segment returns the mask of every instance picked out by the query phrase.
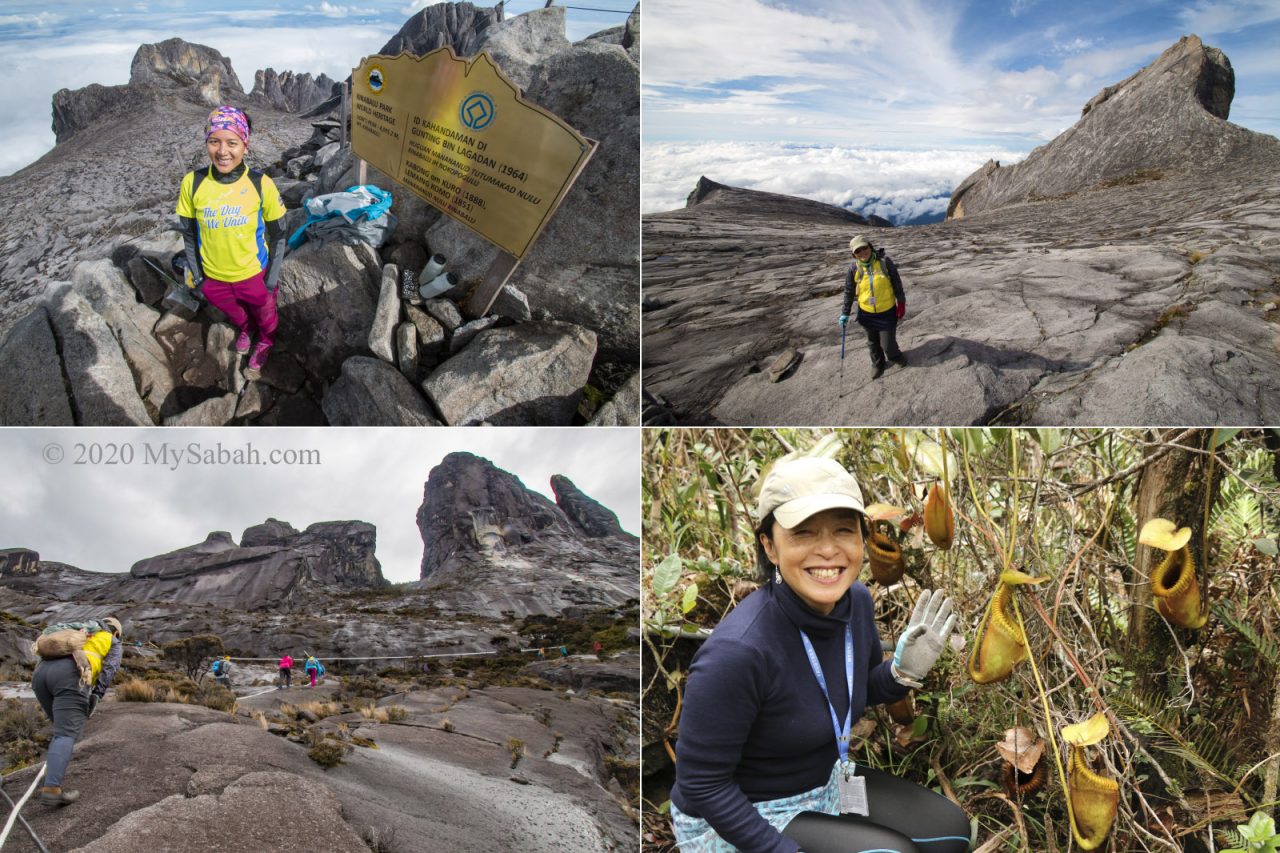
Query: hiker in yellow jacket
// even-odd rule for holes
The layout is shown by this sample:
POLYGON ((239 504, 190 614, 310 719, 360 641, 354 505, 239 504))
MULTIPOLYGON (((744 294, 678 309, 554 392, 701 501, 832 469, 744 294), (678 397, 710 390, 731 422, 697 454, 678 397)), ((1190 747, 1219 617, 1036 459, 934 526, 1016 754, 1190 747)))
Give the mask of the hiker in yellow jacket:
POLYGON ((865 329, 873 368, 872 380, 877 379, 882 375, 888 360, 905 367, 907 361, 896 341, 896 324, 905 316, 906 302, 901 279, 894 263, 885 254, 883 249, 876 250, 865 237, 857 236, 849 241, 854 260, 846 276, 842 309, 839 322, 842 327, 846 326, 852 308, 856 321, 865 329))
POLYGON ((108 617, 99 623, 100 630, 92 631, 82 650, 89 665, 89 677, 86 685, 74 657, 68 656, 41 660, 34 673, 32 686, 40 705, 53 724, 53 736, 47 753, 45 785, 40 790, 38 798, 42 804, 56 806, 66 805, 78 799, 79 791, 63 790, 62 783, 76 742, 82 734, 86 720, 93 712, 119 669, 122 655, 122 625, 115 617, 108 617))

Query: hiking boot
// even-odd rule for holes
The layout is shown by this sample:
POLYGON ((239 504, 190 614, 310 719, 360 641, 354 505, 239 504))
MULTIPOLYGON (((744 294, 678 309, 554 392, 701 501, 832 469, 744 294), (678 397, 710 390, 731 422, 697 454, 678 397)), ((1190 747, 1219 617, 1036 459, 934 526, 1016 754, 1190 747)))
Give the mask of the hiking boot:
POLYGON ((234 350, 239 354, 243 355, 249 353, 251 346, 251 336, 247 329, 242 329, 237 338, 234 345, 234 350))
POLYGON ((261 370, 265 365, 271 346, 260 342, 254 348, 253 353, 248 362, 248 368, 254 370, 261 370))
POLYGON ((891 361, 899 366, 903 367, 907 366, 908 363, 905 355, 901 353, 897 355, 890 358, 890 362, 891 361))
POLYGON ((885 364, 880 364, 873 367, 872 380, 875 380, 880 378, 884 372, 885 368, 885 364))
POLYGON ((62 806, 75 802, 81 794, 77 791, 71 790, 65 790, 60 787, 53 787, 45 786, 40 789, 38 799, 41 804, 49 806, 62 806))

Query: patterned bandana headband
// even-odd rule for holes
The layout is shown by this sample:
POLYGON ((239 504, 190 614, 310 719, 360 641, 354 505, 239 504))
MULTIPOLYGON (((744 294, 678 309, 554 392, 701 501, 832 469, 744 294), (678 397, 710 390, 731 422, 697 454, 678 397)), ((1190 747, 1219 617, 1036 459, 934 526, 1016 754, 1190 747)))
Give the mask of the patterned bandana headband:
POLYGON ((208 120, 209 124, 206 134, 206 141, 215 131, 228 130, 239 136, 247 148, 250 132, 247 118, 244 112, 232 106, 220 106, 211 113, 208 120))

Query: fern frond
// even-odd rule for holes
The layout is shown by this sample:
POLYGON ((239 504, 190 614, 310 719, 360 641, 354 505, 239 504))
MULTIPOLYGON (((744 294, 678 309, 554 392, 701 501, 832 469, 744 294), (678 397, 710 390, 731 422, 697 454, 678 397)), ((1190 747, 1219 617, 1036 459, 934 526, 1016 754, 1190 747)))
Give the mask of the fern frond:
POLYGON ((1251 624, 1239 618, 1234 609, 1223 602, 1217 602, 1212 605, 1212 610, 1220 621, 1237 632, 1261 658, 1265 660, 1273 667, 1280 667, 1280 644, 1270 638, 1259 635, 1251 624))
POLYGON ((1211 723, 1188 724, 1179 730, 1180 721, 1177 708, 1170 708, 1163 696, 1152 697, 1121 689, 1108 696, 1108 701, 1128 720, 1155 733, 1151 740, 1152 748, 1181 760, 1201 772, 1218 780, 1230 789, 1236 788, 1238 779, 1236 769, 1240 759, 1234 754, 1239 745, 1225 740, 1211 723))

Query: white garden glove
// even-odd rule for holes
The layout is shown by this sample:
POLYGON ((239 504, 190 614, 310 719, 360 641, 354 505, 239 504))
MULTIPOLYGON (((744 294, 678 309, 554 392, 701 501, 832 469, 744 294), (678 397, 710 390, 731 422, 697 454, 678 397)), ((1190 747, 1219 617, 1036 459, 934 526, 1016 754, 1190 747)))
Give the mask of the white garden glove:
POLYGON ((952 611, 952 603, 942 590, 931 591, 925 590, 919 598, 907 627, 899 639, 896 647, 891 669, 894 678, 901 684, 920 689, 924 679, 942 652, 954 627, 957 617, 952 611))

